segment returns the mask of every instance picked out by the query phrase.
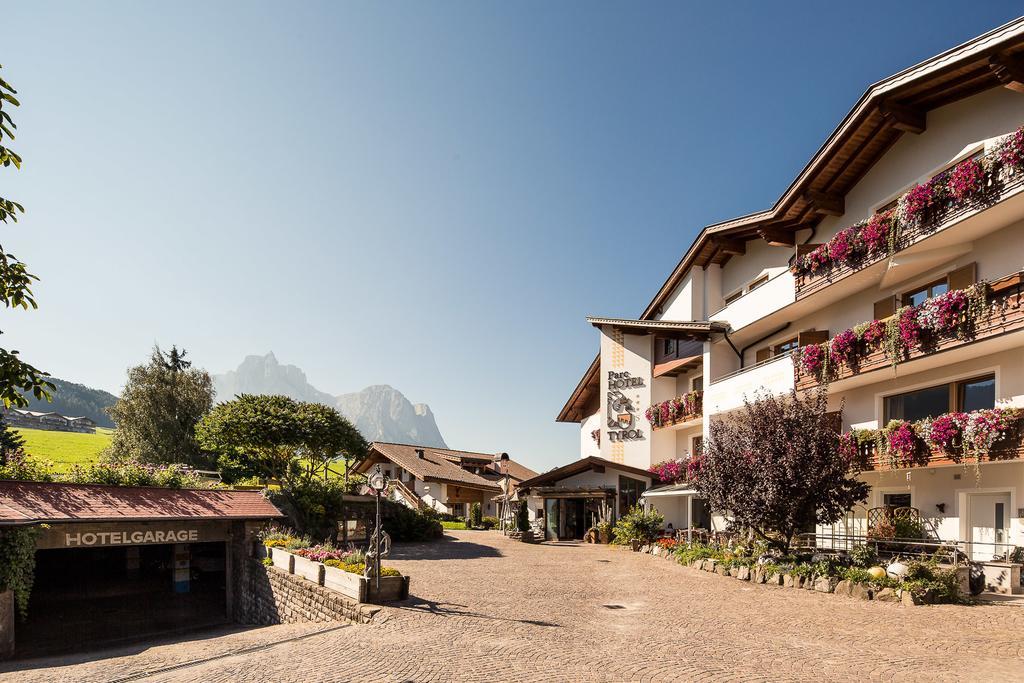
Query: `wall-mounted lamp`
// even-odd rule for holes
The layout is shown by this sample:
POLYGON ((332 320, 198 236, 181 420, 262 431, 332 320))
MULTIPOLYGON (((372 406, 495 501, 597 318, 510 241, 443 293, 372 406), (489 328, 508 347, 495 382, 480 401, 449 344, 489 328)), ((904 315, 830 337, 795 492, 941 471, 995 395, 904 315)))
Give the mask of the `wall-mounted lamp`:
POLYGON ((937 503, 936 506, 937 510, 941 513, 945 513, 946 504, 944 503, 937 503))

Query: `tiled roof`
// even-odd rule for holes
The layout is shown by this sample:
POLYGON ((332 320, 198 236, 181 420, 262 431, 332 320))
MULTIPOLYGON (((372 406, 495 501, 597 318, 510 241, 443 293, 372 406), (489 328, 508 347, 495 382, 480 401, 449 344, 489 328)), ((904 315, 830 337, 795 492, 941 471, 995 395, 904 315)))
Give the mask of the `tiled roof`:
POLYGON ((536 476, 520 483, 519 489, 527 489, 552 484, 580 473, 585 472, 595 467, 609 469, 653 480, 653 475, 648 471, 622 464, 617 463, 598 457, 590 456, 578 460, 536 476))
POLYGON ((44 482, 0 481, 0 525, 37 522, 61 522, 199 519, 261 519, 282 517, 282 513, 258 491, 175 489, 44 482))
POLYGON ((464 469, 456 461, 462 456, 473 459, 493 458, 493 455, 412 445, 375 442, 370 445, 370 458, 365 459, 360 467, 360 471, 368 471, 372 465, 372 455, 376 453, 393 462, 422 480, 435 480, 443 482, 449 482, 490 491, 501 490, 496 484, 479 475, 474 474, 464 469), (424 457, 420 459, 416 450, 423 450, 424 457))

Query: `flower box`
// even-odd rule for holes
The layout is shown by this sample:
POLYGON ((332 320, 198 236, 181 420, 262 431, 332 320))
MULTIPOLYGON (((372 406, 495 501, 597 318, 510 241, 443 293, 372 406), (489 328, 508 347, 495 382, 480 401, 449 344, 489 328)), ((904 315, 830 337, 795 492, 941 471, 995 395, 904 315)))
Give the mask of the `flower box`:
POLYGON ((323 580, 325 565, 298 555, 293 555, 293 573, 319 585, 323 585, 324 579, 323 580))
POLYGON ((273 566, 289 573, 294 573, 294 562, 295 556, 281 548, 269 548, 271 555, 273 566))
POLYGON ((396 576, 380 577, 380 592, 376 588, 376 580, 371 580, 358 574, 351 573, 338 568, 324 566, 324 586, 360 602, 367 602, 376 603, 401 600, 408 598, 409 586, 409 576, 396 576))

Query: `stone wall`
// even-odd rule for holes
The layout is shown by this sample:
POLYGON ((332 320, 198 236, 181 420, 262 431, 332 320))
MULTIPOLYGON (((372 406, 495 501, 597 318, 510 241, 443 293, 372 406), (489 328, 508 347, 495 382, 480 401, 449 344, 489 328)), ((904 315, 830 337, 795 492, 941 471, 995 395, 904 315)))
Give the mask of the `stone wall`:
POLYGON ((12 590, 0 592, 0 660, 9 658, 14 655, 15 641, 15 604, 12 590))
POLYGON ((236 619, 239 623, 265 625, 286 623, 309 622, 348 621, 356 623, 369 623, 381 608, 374 606, 361 604, 329 589, 322 587, 303 578, 286 572, 253 559, 247 559, 240 574, 242 586, 236 601, 236 619))

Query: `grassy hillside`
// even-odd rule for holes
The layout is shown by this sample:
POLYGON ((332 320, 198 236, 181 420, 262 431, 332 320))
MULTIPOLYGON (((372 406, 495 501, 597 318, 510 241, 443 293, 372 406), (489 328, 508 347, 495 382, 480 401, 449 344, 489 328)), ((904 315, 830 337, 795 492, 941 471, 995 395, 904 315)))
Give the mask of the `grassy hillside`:
POLYGON ((110 443, 112 430, 99 428, 95 434, 27 429, 14 429, 25 439, 25 449, 27 453, 40 459, 53 462, 56 470, 60 472, 66 471, 76 464, 84 464, 97 461, 101 450, 110 443))

